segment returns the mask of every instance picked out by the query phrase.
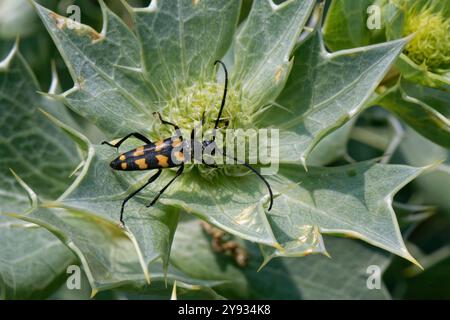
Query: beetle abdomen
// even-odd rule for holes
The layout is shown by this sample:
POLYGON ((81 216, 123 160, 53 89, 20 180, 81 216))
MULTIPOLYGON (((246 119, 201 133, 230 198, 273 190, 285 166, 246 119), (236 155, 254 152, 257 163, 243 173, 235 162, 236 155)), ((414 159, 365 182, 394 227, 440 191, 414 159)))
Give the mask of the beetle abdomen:
POLYGON ((169 138, 155 143, 147 144, 126 152, 120 155, 109 164, 114 170, 131 171, 142 170, 161 169, 175 167, 179 166, 184 160, 184 156, 181 150, 178 150, 181 142, 178 138, 169 138))

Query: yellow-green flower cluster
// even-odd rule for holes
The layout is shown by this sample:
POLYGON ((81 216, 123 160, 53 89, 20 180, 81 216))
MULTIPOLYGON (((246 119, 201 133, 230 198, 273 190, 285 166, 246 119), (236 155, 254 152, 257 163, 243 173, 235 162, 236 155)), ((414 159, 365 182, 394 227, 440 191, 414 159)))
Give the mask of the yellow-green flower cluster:
MULTIPOLYGON (((164 118, 178 125, 185 130, 189 131, 193 129, 195 124, 199 122, 204 114, 204 119, 203 132, 213 129, 220 108, 224 87, 223 83, 219 82, 211 82, 196 84, 184 89, 171 100, 167 102, 167 104, 163 109, 164 118)), ((221 119, 219 124, 219 128, 228 128, 247 127, 250 120, 248 113, 242 111, 244 110, 241 97, 236 90, 231 87, 228 91, 226 102, 221 119)), ((172 130, 166 126, 162 126, 158 132, 164 131, 166 129, 172 130)))
POLYGON ((450 19, 444 16, 442 12, 436 9, 433 4, 426 5, 419 9, 414 5, 414 1, 401 1, 406 9, 405 16, 405 20, 403 34, 406 35, 414 34, 414 36, 405 48, 405 52, 409 58, 419 65, 434 70, 447 68, 450 63, 450 19))

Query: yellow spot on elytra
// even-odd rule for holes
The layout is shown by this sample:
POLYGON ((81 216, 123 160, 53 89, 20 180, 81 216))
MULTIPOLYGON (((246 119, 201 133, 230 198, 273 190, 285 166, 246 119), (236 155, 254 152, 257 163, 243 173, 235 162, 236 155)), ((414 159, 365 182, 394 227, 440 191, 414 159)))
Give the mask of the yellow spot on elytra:
POLYGON ((124 155, 120 155, 119 159, 120 161, 124 161, 126 158, 126 156, 124 155))
POLYGON ((175 154, 174 155, 178 162, 179 160, 180 162, 184 161, 184 154, 182 152, 178 151, 173 153, 175 154))
POLYGON ((122 162, 121 164, 121 168, 124 170, 128 169, 127 168, 127 163, 126 162, 122 162))
POLYGON ((172 147, 175 147, 173 148, 180 146, 182 142, 180 138, 177 138, 173 140, 172 143, 172 147))
POLYGON ((133 152, 133 156, 137 157, 140 156, 144 155, 144 148, 145 147, 141 146, 137 148, 136 147, 134 154, 133 152))
POLYGON ((168 157, 163 155, 156 155, 156 157, 158 161, 158 165, 163 168, 167 168, 169 166, 168 161, 168 157))
POLYGON ((160 151, 165 145, 164 141, 161 140, 161 141, 156 142, 155 145, 155 151, 160 151))
POLYGON ((192 0, 193 5, 197 5, 200 1, 201 0, 192 0))
POLYGON ((145 162, 145 158, 140 158, 142 159, 139 159, 135 161, 136 165, 138 165, 139 169, 144 170, 142 169, 147 169, 148 167, 147 163, 145 162))

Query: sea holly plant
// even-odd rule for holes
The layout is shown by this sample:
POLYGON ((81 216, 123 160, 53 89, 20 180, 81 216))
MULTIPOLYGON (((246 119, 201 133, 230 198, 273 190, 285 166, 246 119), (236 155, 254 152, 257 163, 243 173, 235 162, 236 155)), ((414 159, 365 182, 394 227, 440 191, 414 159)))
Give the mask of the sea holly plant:
MULTIPOLYGON (((378 247, 418 264, 404 243, 392 205, 394 194, 427 169, 381 163, 375 160, 325 167, 328 161, 317 159, 317 150, 327 150, 326 159, 337 159, 346 154, 345 146, 352 126, 359 114, 376 101, 409 122, 402 107, 389 107, 397 102, 388 93, 408 86, 403 81, 387 87, 389 78, 411 38, 404 34, 375 44, 368 40, 354 48, 334 48, 325 42, 321 28, 323 9, 312 0, 290 0, 275 4, 272 0, 254 0, 248 15, 241 21, 241 2, 213 0, 184 1, 154 0, 146 7, 134 7, 122 2, 133 23, 127 24, 100 0, 104 27, 99 31, 58 14, 37 3, 32 4, 59 51, 73 80, 73 87, 61 93, 51 90, 38 96, 59 106, 58 111, 66 106, 101 131, 111 144, 131 132, 139 132, 154 141, 174 134, 153 115, 159 111, 163 118, 180 126, 186 136, 203 119, 204 130, 214 129, 224 89, 224 73, 213 64, 219 59, 224 61, 229 73, 228 94, 219 129, 278 130, 277 172, 266 176, 273 190, 274 204, 270 211, 267 188, 256 175, 238 170, 239 164, 225 164, 212 169, 201 164, 188 164, 184 173, 163 195, 154 207, 145 207, 176 172, 167 168, 157 180, 128 202, 125 211, 125 226, 118 225, 120 208, 125 197, 142 186, 154 172, 120 172, 111 170, 109 162, 118 156, 117 150, 88 139, 66 114, 43 108, 39 115, 61 135, 59 148, 70 148, 51 163, 64 164, 74 173, 65 186, 48 195, 13 163, 5 163, 17 172, 19 183, 33 200, 31 208, 2 209, 9 218, 38 229, 57 240, 69 257, 77 256, 94 294, 102 290, 133 288, 151 296, 152 274, 160 281, 165 275, 170 284, 176 280, 187 288, 201 288, 217 297, 273 298, 278 297, 317 297, 326 281, 297 270, 310 262, 322 271, 332 264, 326 257, 300 258, 315 253, 336 257, 338 264, 348 269, 333 284, 334 288, 328 297, 357 297, 386 298, 388 294, 370 294, 362 287, 343 293, 339 288, 356 273, 362 279, 364 261, 357 260, 357 265, 345 261, 351 251, 385 266, 388 256, 372 247, 378 247), (241 270, 225 258, 231 269, 222 275, 204 233, 200 229, 198 220, 203 220, 224 231, 249 252, 250 265, 241 270), (247 281, 276 277, 276 269, 272 264, 288 270, 295 280, 284 290, 257 293, 258 287, 247 281), (334 239, 342 236, 360 239, 372 245, 348 244, 351 240, 334 239), (189 267, 190 263, 208 265, 204 273, 189 267), (232 286, 250 288, 239 294, 232 286), (313 20, 320 21, 311 28, 306 25, 313 20), (258 266, 263 270, 260 279, 256 272, 258 266)), ((444 118, 438 116, 425 123, 427 135, 445 142, 444 118)), ((337 16, 332 5, 325 21, 325 33, 337 16)), ((119 149, 124 152, 143 143, 130 138, 119 149)), ((56 172, 66 177, 70 174, 64 169, 56 172)), ((2 135, 8 137, 8 130, 2 128, 2 135)))
MULTIPOLYGON (((19 52, 18 42, 0 64, 1 99, 2 137, 0 147, 2 166, 0 172, 4 186, 1 191, 0 238, 2 243, 0 267, 0 292, 3 299, 46 298, 63 282, 67 266, 82 264, 93 294, 119 284, 123 285, 131 282, 138 287, 148 283, 150 279, 142 258, 135 249, 136 245, 132 235, 126 234, 115 224, 99 217, 79 210, 54 208, 49 202, 65 192, 74 178, 72 173, 82 159, 92 157, 92 151, 85 137, 53 117, 56 116, 75 126, 77 126, 63 105, 51 101, 36 92, 41 90, 27 63, 19 52), (19 171, 20 176, 11 169, 19 171), (27 180, 27 185, 21 177, 27 180)), ((152 279, 157 283, 172 283, 176 280, 181 288, 188 287, 192 292, 210 290, 211 283, 195 281, 172 269, 169 273, 157 272, 152 279)), ((55 77, 48 92, 56 92, 59 80, 55 77)), ((147 295, 156 295, 155 290, 146 290, 147 295)))
POLYGON ((333 50, 340 50, 410 36, 410 40, 385 79, 377 91, 380 97, 372 102, 377 103, 396 114, 418 132, 434 142, 448 148, 450 139, 450 127, 448 101, 450 94, 449 58, 450 54, 449 36, 450 32, 450 9, 446 1, 422 0, 416 1, 400 0, 365 1, 366 6, 362 6, 349 10, 344 10, 353 4, 352 0, 341 0, 332 2, 324 27, 324 33, 327 45, 333 50), (365 26, 361 26, 359 22, 367 20, 367 5, 376 5, 381 13, 380 19, 381 24, 379 29, 368 30, 365 26), (359 31, 353 31, 348 27, 356 25, 360 25, 359 31))
MULTIPOLYGON (((70 174, 80 160, 72 141, 58 129, 51 124, 39 110, 41 107, 51 113, 55 109, 49 101, 37 93, 40 88, 26 61, 18 51, 17 43, 0 63, 0 117, 1 121, 0 162, 0 175, 2 183, 0 190, 0 225, 1 258, 0 263, 0 298, 35 298, 44 296, 47 289, 56 283, 68 264, 75 262, 75 257, 56 237, 46 230, 36 225, 2 214, 6 212, 18 214, 30 209, 30 199, 33 206, 37 207, 37 198, 33 188, 45 199, 54 199, 67 188, 70 182, 70 174), (20 173, 20 179, 12 169, 20 173), (26 184, 21 178, 27 180, 26 184)), ((60 113, 61 118, 65 115, 60 113)))

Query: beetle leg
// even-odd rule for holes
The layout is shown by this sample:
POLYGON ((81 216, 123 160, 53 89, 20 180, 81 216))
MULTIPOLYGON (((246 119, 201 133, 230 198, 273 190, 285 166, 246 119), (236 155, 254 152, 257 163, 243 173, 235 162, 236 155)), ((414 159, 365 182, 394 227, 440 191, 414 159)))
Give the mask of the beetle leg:
POLYGON ((160 175, 162 171, 162 169, 159 169, 154 175, 150 177, 148 181, 142 186, 133 192, 124 199, 122 203, 120 215, 120 221, 123 226, 125 225, 124 221, 123 220, 123 216, 125 204, 133 197, 143 189, 151 183, 155 181, 160 175))
POLYGON ((169 186, 173 183, 175 179, 183 173, 184 167, 184 163, 182 162, 178 170, 177 171, 175 176, 171 179, 167 185, 163 187, 147 207, 150 207, 154 205, 159 198, 169 186))
POLYGON ((153 115, 159 116, 158 117, 162 124, 173 126, 176 132, 177 136, 181 138, 182 141, 182 135, 179 127, 175 124, 171 122, 164 120, 159 112, 154 112, 153 115))
POLYGON ((148 138, 137 132, 133 132, 120 139, 116 144, 112 144, 106 141, 104 141, 100 144, 105 144, 115 148, 119 148, 121 144, 127 140, 129 138, 133 136, 134 137, 146 143, 147 144, 151 144, 151 142, 148 138))
POLYGON ((221 154, 229 158, 233 159, 238 163, 248 168, 249 169, 259 177, 264 183, 268 189, 270 197, 270 202, 269 206, 268 211, 270 211, 273 205, 273 192, 271 187, 268 181, 254 168, 248 163, 245 161, 240 160, 235 157, 230 156, 223 152, 222 150, 218 149, 217 149, 221 154))

